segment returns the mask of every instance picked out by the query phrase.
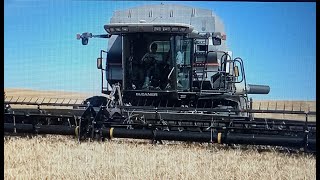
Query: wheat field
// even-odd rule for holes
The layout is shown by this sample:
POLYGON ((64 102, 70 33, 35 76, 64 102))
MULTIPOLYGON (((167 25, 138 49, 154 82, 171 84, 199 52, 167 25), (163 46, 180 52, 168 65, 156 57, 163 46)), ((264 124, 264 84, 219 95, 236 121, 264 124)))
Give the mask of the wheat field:
MULTIPOLYGON (((184 143, 170 142, 165 141, 164 144, 152 144, 148 141, 141 140, 119 139, 115 139, 104 142, 84 142, 78 143, 74 137, 46 135, 44 136, 22 137, 16 136, 4 137, 4 179, 255 179, 316 179, 316 156, 308 154, 291 154, 279 151, 273 148, 262 151, 254 147, 245 148, 245 146, 231 147, 215 144, 184 143)), ((44 92, 38 91, 18 89, 5 89, 6 96, 21 96, 73 98, 83 99, 91 96, 88 94, 84 94, 68 92, 62 92, 48 91, 44 92)), ((300 102, 308 105, 315 108, 315 102, 300 102)), ((262 107, 262 103, 254 105, 262 107)))
POLYGON ((268 180, 273 179, 316 179, 316 160, 314 156, 303 154, 290 154, 269 150, 265 152, 260 152, 254 149, 227 148, 216 145, 192 143, 191 144, 179 143, 151 144, 145 141, 133 140, 121 140, 117 139, 105 142, 83 142, 80 144, 74 139, 70 137, 54 136, 39 136, 31 138, 12 137, 4 139, 4 174, 5 179, 247 179, 264 179, 268 180))

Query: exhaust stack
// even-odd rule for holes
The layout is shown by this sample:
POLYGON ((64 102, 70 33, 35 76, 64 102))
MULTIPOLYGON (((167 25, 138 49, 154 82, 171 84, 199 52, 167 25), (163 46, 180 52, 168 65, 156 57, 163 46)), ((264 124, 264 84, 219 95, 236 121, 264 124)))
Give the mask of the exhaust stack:
POLYGON ((247 94, 268 94, 270 91, 270 87, 266 85, 261 85, 247 84, 246 86, 243 84, 235 84, 236 90, 236 94, 245 94, 247 91, 247 94))

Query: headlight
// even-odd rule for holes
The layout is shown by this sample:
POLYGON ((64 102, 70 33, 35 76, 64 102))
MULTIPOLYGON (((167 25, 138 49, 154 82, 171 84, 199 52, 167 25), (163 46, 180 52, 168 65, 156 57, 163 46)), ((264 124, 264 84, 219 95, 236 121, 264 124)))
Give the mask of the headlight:
POLYGON ((185 32, 187 29, 188 28, 182 27, 180 28, 180 32, 185 32))
POLYGON ((172 27, 171 30, 172 32, 176 32, 180 30, 179 29, 178 27, 172 27))
POLYGON ((161 27, 155 27, 154 26, 153 31, 157 32, 161 31, 161 27))
POLYGON ((121 28, 123 32, 128 32, 128 27, 123 27, 121 28))
POLYGON ((168 31, 166 32, 170 31, 171 28, 169 27, 163 27, 163 31, 168 31))

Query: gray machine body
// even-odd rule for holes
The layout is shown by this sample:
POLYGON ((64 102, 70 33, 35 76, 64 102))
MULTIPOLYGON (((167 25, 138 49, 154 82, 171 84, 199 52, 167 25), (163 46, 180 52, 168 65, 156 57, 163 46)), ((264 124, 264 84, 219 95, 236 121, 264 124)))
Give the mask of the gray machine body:
MULTIPOLYGON (((219 31, 221 34, 225 34, 224 24, 220 18, 212 11, 207 9, 195 8, 181 5, 169 4, 161 4, 156 5, 147 5, 121 10, 115 11, 110 21, 109 25, 116 25, 137 24, 141 23, 148 24, 183 24, 192 26, 193 32, 188 34, 191 36, 197 34, 211 34, 219 31)), ((123 77, 122 42, 122 37, 118 35, 112 35, 108 42, 108 55, 107 53, 108 68, 107 79, 111 80, 110 84, 117 82, 122 82, 123 77)), ((217 46, 213 46, 211 38, 198 38, 195 35, 194 40, 194 52, 201 53, 205 53, 209 51, 215 51, 228 52, 227 60, 232 60, 232 52, 227 49, 226 40, 221 41, 221 45, 217 46), (206 45, 208 50, 202 50, 201 46, 206 45)), ((242 83, 238 83, 231 86, 235 94, 268 94, 270 91, 270 87, 262 85, 245 85, 242 83)), ((210 82, 212 87, 214 85, 208 77, 212 77, 218 71, 223 54, 217 53, 212 59, 216 59, 208 64, 215 64, 208 67, 209 73, 204 77, 200 68, 194 67, 200 80, 210 82)), ((194 63, 203 61, 203 57, 199 57, 195 56, 194 63)), ((227 68, 227 73, 233 74, 233 69, 231 68, 227 68)), ((234 65, 230 63, 226 66, 231 67, 234 65)))
MULTIPOLYGON (((145 23, 171 23, 184 24, 191 25, 194 30, 193 34, 202 34, 218 32, 225 34, 224 26, 221 19, 212 11, 207 9, 195 8, 181 5, 169 4, 159 4, 157 5, 147 5, 121 10, 115 11, 111 19, 109 24, 116 24, 145 23)), ((122 62, 121 55, 121 50, 122 46, 121 37, 122 36, 114 35, 109 39, 108 46, 108 62, 110 62, 109 71, 109 79, 120 80, 122 79, 121 67, 122 66, 118 64, 122 62)), ((221 45, 217 46, 213 46, 211 41, 210 45, 210 38, 206 39, 199 39, 201 38, 195 40, 195 48, 204 44, 209 40, 208 51, 227 51, 226 41, 222 41, 221 45)), ((212 66, 210 70, 218 70, 218 66, 212 66)), ((222 54, 217 54, 216 60, 221 59, 222 54)), ((203 61, 199 58, 194 61, 203 61)), ((203 76, 200 72, 198 76, 203 76)), ((201 51, 199 47, 197 52, 201 51)), ((214 74, 210 74, 209 77, 214 74)))

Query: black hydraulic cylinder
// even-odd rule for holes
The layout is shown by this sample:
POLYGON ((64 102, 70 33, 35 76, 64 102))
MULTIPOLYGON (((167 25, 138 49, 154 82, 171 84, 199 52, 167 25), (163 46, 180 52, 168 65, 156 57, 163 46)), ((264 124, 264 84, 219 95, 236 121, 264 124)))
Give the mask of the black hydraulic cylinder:
POLYGON ((311 151, 316 152, 316 139, 308 139, 306 143, 306 141, 304 137, 293 137, 289 136, 283 137, 285 136, 269 135, 249 134, 228 134, 223 136, 221 141, 222 143, 231 144, 239 144, 256 145, 260 145, 281 146, 285 147, 302 148, 306 148, 311 151))
POLYGON ((223 137, 222 140, 223 143, 232 144, 239 144, 258 145, 266 145, 277 146, 296 147, 303 147, 304 143, 304 138, 295 137, 291 137, 289 136, 285 137, 273 135, 269 135, 249 134, 228 134, 223 137))
MULTIPOLYGON (((113 129, 113 132, 112 132, 111 133, 111 137, 124 138, 144 139, 153 139, 153 132, 152 130, 134 129, 127 129, 119 128, 117 129, 113 129)), ((111 128, 111 132, 112 130, 111 128)))
POLYGON ((19 124, 8 123, 4 123, 4 132, 8 132, 13 133, 11 132, 22 133, 28 133, 47 134, 52 134, 71 135, 75 135, 75 127, 72 127, 60 125, 39 125, 25 124, 17 123, 19 124))
POLYGON ((115 128, 108 128, 104 129, 101 129, 102 135, 103 137, 108 138, 125 138, 142 139, 153 139, 153 131, 151 130, 133 129, 115 128))
MULTIPOLYGON (((108 138, 125 138, 144 139, 165 140, 185 141, 200 142, 210 142, 211 138, 211 133, 208 132, 204 133, 189 132, 167 131, 149 130, 137 129, 133 129, 113 128, 105 128, 107 129, 102 129, 102 136, 108 138)), ((215 140, 217 136, 215 135, 213 136, 214 140, 215 140)))
POLYGON ((248 84, 247 87, 247 93, 250 94, 268 94, 270 91, 270 87, 266 85, 258 85, 248 84))
POLYGON ((15 132, 22 133, 29 133, 34 131, 33 125, 31 124, 18 124, 8 123, 4 123, 4 132, 8 132, 11 133, 15 132))
POLYGON ((215 141, 217 137, 216 133, 213 134, 209 132, 182 132, 164 131, 155 131, 154 134, 154 139, 159 140, 171 140, 180 141, 199 142, 210 142, 211 140, 215 141))
POLYGON ((35 125, 36 132, 39 134, 51 134, 68 135, 75 135, 75 127, 72 127, 60 125, 37 125, 36 127, 35 125))

